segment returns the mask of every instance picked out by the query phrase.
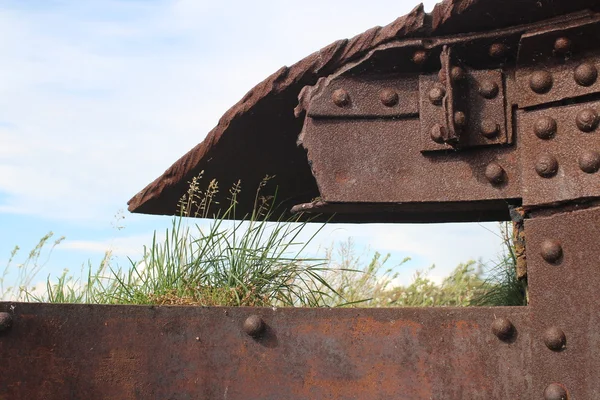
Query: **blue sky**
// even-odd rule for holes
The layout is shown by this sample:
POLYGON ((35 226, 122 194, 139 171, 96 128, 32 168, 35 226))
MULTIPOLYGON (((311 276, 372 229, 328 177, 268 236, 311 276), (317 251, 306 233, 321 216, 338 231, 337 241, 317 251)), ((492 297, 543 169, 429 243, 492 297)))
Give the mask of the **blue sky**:
MULTIPOLYGON (((163 231, 170 223, 170 218, 128 214, 125 202, 202 139, 223 113, 257 83, 284 65, 289 65, 337 39, 351 37, 375 25, 384 25, 413 9, 413 2, 383 0, 366 6, 363 0, 306 0, 301 3, 274 1, 249 1, 212 2, 201 0, 72 0, 0 1, 0 213, 0 272, 15 244, 23 248, 19 262, 48 230, 66 238, 56 249, 39 279, 66 269, 77 270, 88 260, 98 261, 111 248, 120 264, 126 265, 126 257, 138 258, 144 244, 149 244, 154 230, 163 231)), ((353 236, 358 247, 392 253, 396 261, 408 256, 414 259, 400 271, 405 282, 415 271, 436 263, 436 274, 445 274, 460 262, 472 259, 495 260, 501 248, 496 224, 412 225, 327 226, 317 239, 310 251, 353 236)), ((429 11, 435 2, 429 1, 424 4, 429 11)))

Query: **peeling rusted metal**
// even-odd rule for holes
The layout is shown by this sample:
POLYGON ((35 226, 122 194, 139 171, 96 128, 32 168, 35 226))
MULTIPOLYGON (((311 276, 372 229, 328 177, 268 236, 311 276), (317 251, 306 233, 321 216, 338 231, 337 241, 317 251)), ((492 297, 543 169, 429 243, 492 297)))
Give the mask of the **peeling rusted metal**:
MULTIPOLYGON (((254 190, 266 175, 274 175, 283 210, 288 210, 294 205, 308 202, 320 196, 319 189, 312 175, 304 151, 294 146, 304 121, 294 118, 293 111, 298 104, 298 95, 319 80, 346 69, 355 75, 361 72, 384 71, 394 60, 395 73, 433 74, 438 73, 441 47, 445 44, 453 47, 459 59, 469 59, 468 69, 479 70, 499 69, 516 64, 522 34, 571 21, 593 21, 596 12, 600 7, 596 0, 503 0, 501 6, 485 1, 446 0, 436 7, 428 16, 421 6, 389 25, 372 29, 350 40, 338 41, 292 66, 283 68, 252 89, 240 102, 230 109, 204 141, 179 160, 162 175, 130 200, 129 209, 134 212, 161 214, 176 214, 178 201, 187 190, 189 181, 202 170, 207 182, 216 178, 222 187, 227 187, 241 179, 243 188, 237 208, 242 215, 251 211, 254 201, 254 190), (370 61, 360 63, 367 55, 370 61)), ((571 44, 559 43, 557 50, 565 55, 577 54, 579 46, 578 37, 569 38, 571 44)), ((382 107, 382 113, 395 113, 394 108, 405 106, 400 91, 398 103, 389 109, 378 100, 379 90, 373 93, 376 102, 366 107, 382 107)), ((507 96, 516 100, 521 90, 510 75, 506 83, 507 96)), ((506 126, 508 143, 512 143, 512 113, 508 113, 506 126)), ((589 86, 581 86, 575 95, 596 90, 597 82, 589 86)), ((483 127, 485 132, 493 132, 494 124, 490 123, 483 127)), ((346 221, 346 215, 336 215, 337 220, 346 221)), ((550 53, 556 44, 554 37, 550 43, 550 53)), ((496 140, 504 140, 502 131, 496 140)), ((491 140, 482 135, 481 141, 491 140)), ((570 74, 579 66, 573 65, 570 74)), ((568 81, 575 82, 572 76, 568 81)))

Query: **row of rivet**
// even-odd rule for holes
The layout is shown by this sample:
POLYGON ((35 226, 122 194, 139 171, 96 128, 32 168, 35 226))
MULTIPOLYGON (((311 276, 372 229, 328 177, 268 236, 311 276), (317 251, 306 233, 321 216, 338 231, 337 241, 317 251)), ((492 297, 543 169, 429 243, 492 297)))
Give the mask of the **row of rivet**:
MULTIPOLYGON (((550 264, 557 265, 561 263, 563 258, 563 249, 561 244, 558 240, 550 239, 546 239, 541 243, 540 250, 540 254, 543 260, 550 264)), ((547 348, 553 351, 558 352, 562 351, 566 348, 567 340, 566 336, 563 330, 557 327, 551 327, 544 332, 543 340, 547 348)), ((557 383, 553 383, 548 386, 544 392, 545 400, 568 399, 568 394, 566 388, 562 385, 557 383)))
MULTIPOLYGON (((588 87, 593 85, 598 80, 598 70, 594 64, 588 62, 581 64, 574 70, 573 77, 575 81, 579 86, 588 87)), ((546 94, 552 89, 554 82, 552 74, 547 71, 535 71, 530 77, 529 84, 531 90, 538 94, 546 94)))
MULTIPOLYGON (((489 46, 488 52, 489 56, 493 58, 500 59, 506 58, 509 50, 508 46, 503 43, 495 43, 489 46)), ((418 65, 422 65, 428 60, 429 56, 428 52, 424 50, 418 50, 413 54, 412 61, 418 65)))
MULTIPOLYGON (((598 113, 593 109, 584 109, 577 114, 575 123, 579 130, 586 133, 592 132, 597 128, 600 121, 598 113)), ((534 124, 534 132, 537 137, 541 139, 546 140, 553 138, 557 132, 558 127, 555 119, 549 116, 545 116, 538 119, 534 124)))
MULTIPOLYGON (((399 103, 399 96, 397 92, 393 89, 386 88, 380 91, 379 99, 381 103, 387 107, 393 107, 399 103)), ((349 93, 343 89, 336 89, 332 95, 332 100, 335 105, 341 108, 349 105, 351 101, 349 93)))

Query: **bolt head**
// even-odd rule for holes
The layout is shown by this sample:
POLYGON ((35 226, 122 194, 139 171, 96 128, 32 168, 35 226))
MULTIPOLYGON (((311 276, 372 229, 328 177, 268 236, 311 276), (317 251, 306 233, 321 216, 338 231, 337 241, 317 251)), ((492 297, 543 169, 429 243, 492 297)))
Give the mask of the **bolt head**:
POLYGON ((245 333, 252 337, 256 338, 261 336, 265 329, 265 324, 261 317, 257 315, 250 315, 245 321, 243 325, 243 329, 245 333))
POLYGON ((555 119, 548 116, 539 118, 534 125, 534 132, 537 137, 544 140, 551 139, 556 134, 557 130, 557 123, 555 119))
POLYGON ((535 168, 538 175, 544 178, 550 178, 554 176, 558 171, 558 160, 553 156, 549 154, 542 154, 538 159, 535 165, 535 168))
POLYGON ((499 124, 492 120, 488 119, 484 119, 481 123, 480 129, 480 133, 485 137, 489 139, 493 139, 494 138, 498 135, 500 131, 500 127, 499 124))
POLYGON ((598 75, 598 70, 594 64, 590 63, 583 63, 576 68, 574 72, 574 78, 577 83, 581 86, 588 87, 593 85, 597 81, 598 75))
POLYGON ((333 92, 332 97, 332 99, 335 105, 339 107, 343 107, 347 106, 350 102, 350 98, 348 93, 346 90, 342 89, 337 89, 333 92))
POLYGON ((454 121, 455 125, 459 128, 463 128, 466 127, 467 123, 467 118, 465 113, 461 111, 457 111, 454 115, 454 121))
POLYGON ((511 321, 506 318, 498 318, 493 321, 492 326, 492 331, 495 336, 504 341, 509 339, 513 337, 515 330, 514 326, 511 321))
POLYGON ((576 123, 579 129, 583 132, 592 132, 597 128, 599 120, 598 117, 598 113, 593 109, 584 109, 577 114, 576 119, 576 123))
POLYGON ((495 185, 503 183, 506 179, 506 175, 505 171, 501 165, 496 162, 491 162, 486 166, 485 175, 486 179, 492 184, 495 185))
POLYGON ((443 127, 439 124, 435 124, 432 128, 430 132, 430 136, 431 138, 435 143, 442 144, 445 142, 445 131, 443 127))
POLYGON ((548 385, 544 391, 544 400, 568 400, 568 394, 565 388, 561 384, 555 383, 551 383, 553 384, 548 385))
POLYGON ((391 89, 385 89, 381 91, 380 96, 380 100, 384 105, 388 107, 392 107, 398 104, 399 98, 398 94, 395 90, 391 89))
POLYGON ((548 93, 551 89, 553 85, 553 79, 551 74, 547 71, 536 71, 531 76, 529 82, 531 90, 538 94, 543 94, 548 93))
POLYGON ((443 99, 446 94, 446 90, 443 84, 438 83, 433 86, 429 93, 429 99, 432 104, 437 105, 441 105, 443 99))
POLYGON ((498 95, 499 91, 499 87, 497 83, 493 81, 489 80, 484 80, 479 83, 479 94, 483 97, 487 99, 492 99, 496 97, 498 95))
POLYGON ((563 250, 561 245, 559 241, 551 239, 545 239, 541 244, 540 254, 545 261, 551 264, 556 264, 560 262, 563 256, 563 250))
POLYGON ((12 315, 6 312, 0 312, 0 332, 8 330, 12 325, 12 315))
POLYGON ((417 65, 422 65, 426 62, 428 58, 428 54, 427 51, 423 50, 418 50, 413 54, 412 61, 417 65))
POLYGON ((578 160, 579 168, 584 172, 591 174, 597 172, 600 168, 600 153, 592 150, 588 150, 581 154, 578 160))
POLYGON ((456 66, 455 66, 451 68, 450 76, 453 82, 463 81, 466 77, 466 73, 464 69, 460 67, 456 66))
POLYGON ((508 48, 505 44, 501 43, 495 43, 490 46, 489 53, 489 55, 494 58, 505 58, 508 52, 508 48))
POLYGON ((543 340, 548 349, 555 351, 559 351, 563 350, 566 346, 566 336, 564 332, 560 328, 556 327, 551 327, 544 332, 543 340))
POLYGON ((562 55, 566 54, 570 52, 572 47, 572 42, 569 38, 565 37, 560 37, 558 38, 557 38, 554 45, 554 49, 557 54, 562 54, 562 55))

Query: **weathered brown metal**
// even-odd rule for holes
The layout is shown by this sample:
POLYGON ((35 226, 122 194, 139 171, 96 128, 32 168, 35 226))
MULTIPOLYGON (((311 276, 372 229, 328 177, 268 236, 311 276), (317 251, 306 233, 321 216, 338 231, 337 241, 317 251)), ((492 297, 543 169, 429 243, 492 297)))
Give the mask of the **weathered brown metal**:
POLYGON ((425 399, 533 399, 530 378, 524 371, 530 370, 532 333, 528 308, 423 309, 280 309, 95 306, 1 303, 3 311, 13 306, 14 325, 11 330, 0 335, 0 355, 5 365, 0 376, 0 399, 71 399, 262 399, 425 399), (509 318, 514 326, 514 337, 506 341, 498 340, 490 328, 500 318, 509 318), (258 338, 249 337, 242 328, 249 315, 258 315, 265 323, 264 333, 258 338))
MULTIPOLYGON (((520 45, 529 46, 534 51, 536 41, 543 37, 543 31, 583 22, 593 28, 600 6, 596 0, 503 0, 499 3, 486 1, 445 0, 428 15, 419 6, 408 15, 383 28, 375 28, 350 40, 337 42, 290 67, 283 68, 253 89, 223 117, 219 124, 204 141, 179 160, 160 177, 130 200, 129 209, 134 212, 161 214, 176 214, 178 201, 185 192, 192 177, 203 171, 207 182, 215 177, 222 187, 228 187, 241 178, 243 187, 237 209, 243 214, 250 212, 254 202, 254 190, 266 175, 276 175, 272 183, 278 185, 278 193, 284 210, 320 197, 330 202, 335 199, 323 197, 313 176, 304 150, 295 146, 303 124, 302 118, 295 118, 292 112, 302 91, 306 96, 319 80, 348 71, 355 78, 370 76, 386 79, 386 74, 430 75, 439 73, 442 45, 450 46, 466 72, 492 70, 515 71, 518 59, 526 86, 530 77, 531 52, 521 55, 520 45), (523 35, 529 36, 521 43, 523 35), (367 57, 369 62, 359 62, 367 57)), ((388 82, 390 87, 370 87, 370 102, 351 94, 352 79, 347 76, 350 99, 360 103, 364 118, 373 118, 374 114, 405 118, 415 112, 415 104, 400 91, 411 80, 388 82), (381 103, 381 92, 384 88, 397 91, 398 102, 391 107, 381 103), (397 112, 407 106, 406 114, 397 112)), ((549 34, 546 54, 558 63, 555 68, 568 68, 569 97, 596 92, 599 82, 586 86, 578 85, 573 75, 579 66, 574 60, 589 62, 587 48, 582 48, 579 32, 572 36, 549 34)), ((512 143, 515 134, 512 107, 507 101, 506 124, 492 116, 480 120, 469 112, 463 111, 475 135, 468 135, 482 144, 512 143), (497 123, 499 134, 493 137, 497 123)), ((504 85, 497 84, 511 102, 518 101, 520 95, 527 96, 536 104, 548 102, 557 90, 542 97, 520 86, 509 73, 504 85)), ((360 111, 354 108, 336 107, 329 97, 328 113, 349 114, 360 111)), ((409 123, 404 126, 397 125, 396 130, 412 137, 415 128, 409 123)), ((543 67, 550 72, 560 88, 562 76, 559 70, 543 67)), ((353 222, 355 215, 335 214, 336 221, 353 222)), ((421 135, 427 142, 427 146, 440 146, 430 138, 432 130, 421 135)), ((484 171, 476 171, 477 179, 485 180, 484 171)), ((503 166, 511 183, 513 171, 503 166)), ((438 131, 433 134, 443 141, 443 132, 438 131)), ((395 186, 407 183, 402 179, 394 182, 395 186)), ((483 81, 481 87, 485 94, 487 82, 483 81)), ((583 67, 582 77, 589 80, 583 67)), ((595 46, 596 40, 590 40, 591 46, 595 46)), ((487 101, 499 101, 500 96, 487 101)), ((300 111, 310 108, 307 103, 300 111)), ((458 174, 455 179, 466 179, 458 174)), ((487 95, 476 98, 487 99, 487 95)))
MULTIPOLYGON (((136 212, 172 213, 191 176, 202 169, 225 185, 240 178, 251 187, 266 175, 278 174, 284 209, 357 222, 429 222, 513 219, 518 278, 529 282, 528 307, 460 309, 277 309, 89 306, 0 303, 0 357, 9 363, 0 376, 0 399, 138 398, 313 399, 548 399, 588 400, 600 398, 600 308, 598 262, 600 258, 600 115, 600 5, 595 1, 505 0, 491 11, 490 2, 447 0, 427 17, 421 7, 385 28, 374 29, 348 42, 339 42, 266 80, 230 111, 205 141, 129 202, 136 212), (293 147, 297 140, 306 150, 293 147)), ((241 199, 240 208, 248 212, 249 201, 241 199)))
POLYGON ((598 334, 600 327, 600 298, 597 294, 597 289, 600 285, 600 276, 597 272, 600 253, 598 242, 600 235, 600 207, 593 207, 588 209, 573 211, 556 210, 552 216, 531 218, 525 221, 527 239, 528 275, 531 314, 533 326, 532 343, 532 381, 533 393, 541 393, 551 383, 561 383, 568 391, 571 399, 600 399, 600 381, 594 378, 600 370, 600 338, 598 334), (563 341, 558 352, 548 348, 549 341, 553 348, 563 341), (551 341, 547 335, 549 331, 553 331, 551 341), (548 243, 554 243, 548 252, 548 243), (548 261, 548 253, 553 254, 548 261))

